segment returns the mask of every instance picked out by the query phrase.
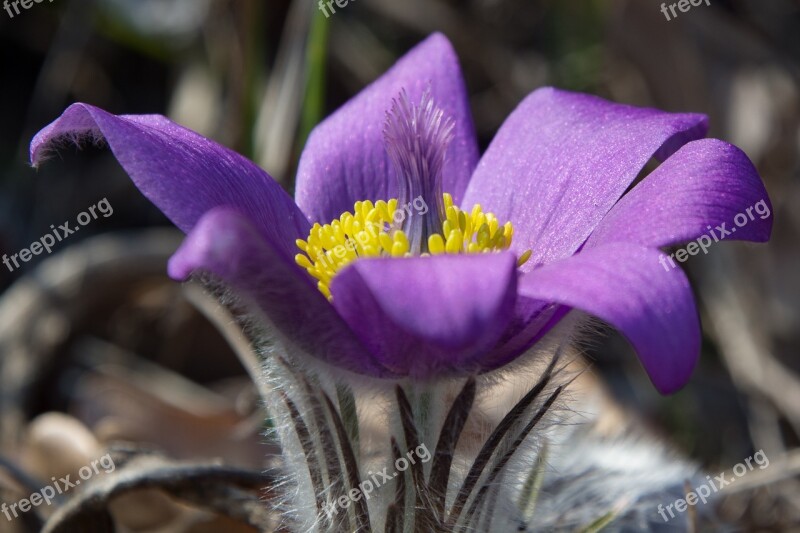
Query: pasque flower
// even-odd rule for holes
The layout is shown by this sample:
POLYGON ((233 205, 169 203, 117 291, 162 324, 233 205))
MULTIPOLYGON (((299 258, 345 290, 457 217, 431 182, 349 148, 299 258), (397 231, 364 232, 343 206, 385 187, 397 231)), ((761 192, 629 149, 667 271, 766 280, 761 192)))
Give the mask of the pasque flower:
MULTIPOLYGON (((300 160, 294 201, 269 175, 243 157, 160 116, 116 116, 86 104, 74 104, 35 137, 31 146, 31 161, 36 166, 55 141, 86 136, 104 139, 135 183, 188 236, 169 264, 170 275, 181 280, 200 270, 215 275, 252 300, 288 342, 317 359, 346 370, 380 378, 429 378, 485 372, 504 366, 527 351, 572 309, 580 309, 618 328, 632 344, 657 390, 668 394, 686 383, 699 353, 699 321, 689 284, 681 269, 665 270, 659 262, 661 248, 689 241, 767 197, 762 181, 744 152, 720 140, 704 139, 708 124, 704 115, 671 113, 611 103, 597 97, 547 88, 536 90, 511 113, 482 157, 479 152, 459 63, 448 40, 437 33, 416 47, 380 78, 320 124, 311 135, 300 160), (653 156, 662 163, 631 189, 642 168, 653 156), (396 211, 422 198, 425 210, 396 211)), ((731 238, 765 242, 771 232, 771 217, 742 226, 731 238)))

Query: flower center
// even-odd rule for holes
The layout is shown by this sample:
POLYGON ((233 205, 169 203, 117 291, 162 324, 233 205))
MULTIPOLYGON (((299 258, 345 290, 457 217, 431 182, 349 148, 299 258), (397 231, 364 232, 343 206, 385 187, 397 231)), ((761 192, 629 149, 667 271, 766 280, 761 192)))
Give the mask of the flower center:
MULTIPOLYGON (((411 257, 409 237, 403 229, 394 229, 399 220, 403 221, 408 218, 425 216, 428 209, 415 201, 399 208, 398 199, 392 199, 387 202, 382 200, 375 202, 367 201, 355 203, 353 212, 346 212, 327 225, 314 224, 307 239, 295 241, 302 253, 295 255, 295 261, 317 280, 319 290, 330 299, 330 283, 338 271, 357 259, 363 257, 411 257)), ((510 247, 514 230, 510 221, 501 226, 497 218, 491 213, 485 213, 477 203, 469 214, 453 204, 451 194, 445 193, 441 196, 447 219, 441 224, 441 231, 429 235, 427 241, 427 252, 421 252, 421 256, 468 253, 484 253, 504 250, 510 247)), ((530 258, 531 251, 527 250, 518 260, 519 267, 530 258)))
MULTIPOLYGON (((307 239, 295 241, 302 253, 295 256, 296 262, 318 281, 318 289, 330 300, 330 283, 339 270, 361 257, 402 257, 468 253, 483 253, 508 249, 512 243, 513 229, 511 222, 500 223, 492 213, 485 213, 477 203, 469 213, 454 205, 451 194, 442 192, 442 176, 447 148, 453 137, 454 121, 435 105, 428 89, 418 105, 411 105, 404 90, 393 102, 392 109, 388 112, 384 129, 384 143, 398 179, 399 198, 374 202, 368 200, 356 202, 352 212, 346 212, 328 224, 314 224, 307 239)), ((517 260, 520 267, 531 257, 529 249, 517 260)))

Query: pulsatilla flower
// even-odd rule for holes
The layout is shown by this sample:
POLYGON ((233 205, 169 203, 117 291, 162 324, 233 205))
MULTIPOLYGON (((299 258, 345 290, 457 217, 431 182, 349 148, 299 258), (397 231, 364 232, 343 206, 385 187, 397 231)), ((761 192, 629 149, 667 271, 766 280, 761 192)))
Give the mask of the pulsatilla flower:
MULTIPOLYGON (((412 378, 419 381, 489 372, 510 363, 531 348, 572 309, 579 309, 616 327, 630 341, 656 388, 666 394, 685 384, 699 354, 699 320, 688 281, 680 268, 664 269, 662 248, 696 239, 760 201, 769 202, 760 178, 745 154, 731 144, 705 137, 708 122, 704 115, 670 113, 612 103, 593 96, 546 88, 534 91, 509 116, 481 158, 456 54, 444 36, 433 35, 406 55, 384 75, 319 125, 312 133, 300 159, 294 200, 265 172, 241 156, 160 116, 116 116, 87 104, 74 104, 33 139, 30 158, 35 166, 55 141, 85 136, 104 139, 140 190, 189 236, 169 263, 169 273, 179 280, 201 270, 222 279, 253 301, 291 347, 334 366, 377 378, 412 378), (654 156, 661 164, 630 189, 647 162, 654 156)), ((729 237, 762 242, 770 238, 771 218, 755 218, 729 237)))

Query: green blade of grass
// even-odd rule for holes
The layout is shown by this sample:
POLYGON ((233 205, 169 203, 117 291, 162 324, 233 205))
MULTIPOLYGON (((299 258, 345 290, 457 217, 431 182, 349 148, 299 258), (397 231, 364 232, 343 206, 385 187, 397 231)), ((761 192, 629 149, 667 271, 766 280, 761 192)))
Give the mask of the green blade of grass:
POLYGON ((306 54, 307 69, 306 86, 302 110, 301 120, 298 138, 298 147, 303 147, 312 129, 319 123, 323 116, 325 104, 327 47, 329 31, 329 22, 322 12, 317 12, 314 16, 311 26, 306 54))

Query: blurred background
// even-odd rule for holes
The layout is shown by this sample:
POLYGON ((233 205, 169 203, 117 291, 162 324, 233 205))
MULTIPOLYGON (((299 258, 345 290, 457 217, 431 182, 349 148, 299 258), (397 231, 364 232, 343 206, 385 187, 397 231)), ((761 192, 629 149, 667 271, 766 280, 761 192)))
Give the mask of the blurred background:
MULTIPOLYGON (((39 170, 30 169, 26 150, 33 135, 75 101, 87 102, 118 114, 161 113, 255 160, 291 192, 298 155, 311 128, 390 66, 402 54, 434 30, 449 36, 461 58, 482 149, 520 99, 543 84, 592 93, 620 102, 710 115, 711 135, 739 145, 758 166, 773 202, 775 226, 770 244, 723 243, 685 263, 700 305, 705 337, 700 365, 688 387, 672 397, 662 398, 653 389, 626 343, 613 333, 592 343, 587 352, 592 374, 629 417, 712 473, 720 473, 762 448, 773 465, 725 494, 718 511, 723 519, 744 531, 800 531, 800 199, 800 1, 711 0, 667 22, 656 0, 575 1, 535 0, 353 0, 327 19, 312 0, 59 0, 34 5, 12 17, 0 10, 0 254, 13 254, 106 197, 114 215, 96 219, 77 234, 17 269, 0 268, 0 501, 17 501, 57 475, 75 471, 111 447, 118 465, 134 464, 139 483, 121 491, 109 510, 61 510, 68 518, 51 531, 79 531, 71 520, 109 521, 111 517, 127 531, 250 531, 269 522, 254 508, 231 517, 230 498, 257 503, 268 480, 259 477, 275 447, 265 440, 252 363, 237 348, 243 341, 201 290, 168 281, 164 266, 182 235, 137 191, 108 150, 89 146, 80 151, 67 146, 39 170), (198 470, 215 466, 214 497, 195 493, 198 470), (147 484, 158 473, 174 477, 169 486, 147 484), (175 461, 195 465, 179 471, 175 461)), ((43 506, 10 523, 0 516, 0 531, 37 531, 55 508, 43 506)))

